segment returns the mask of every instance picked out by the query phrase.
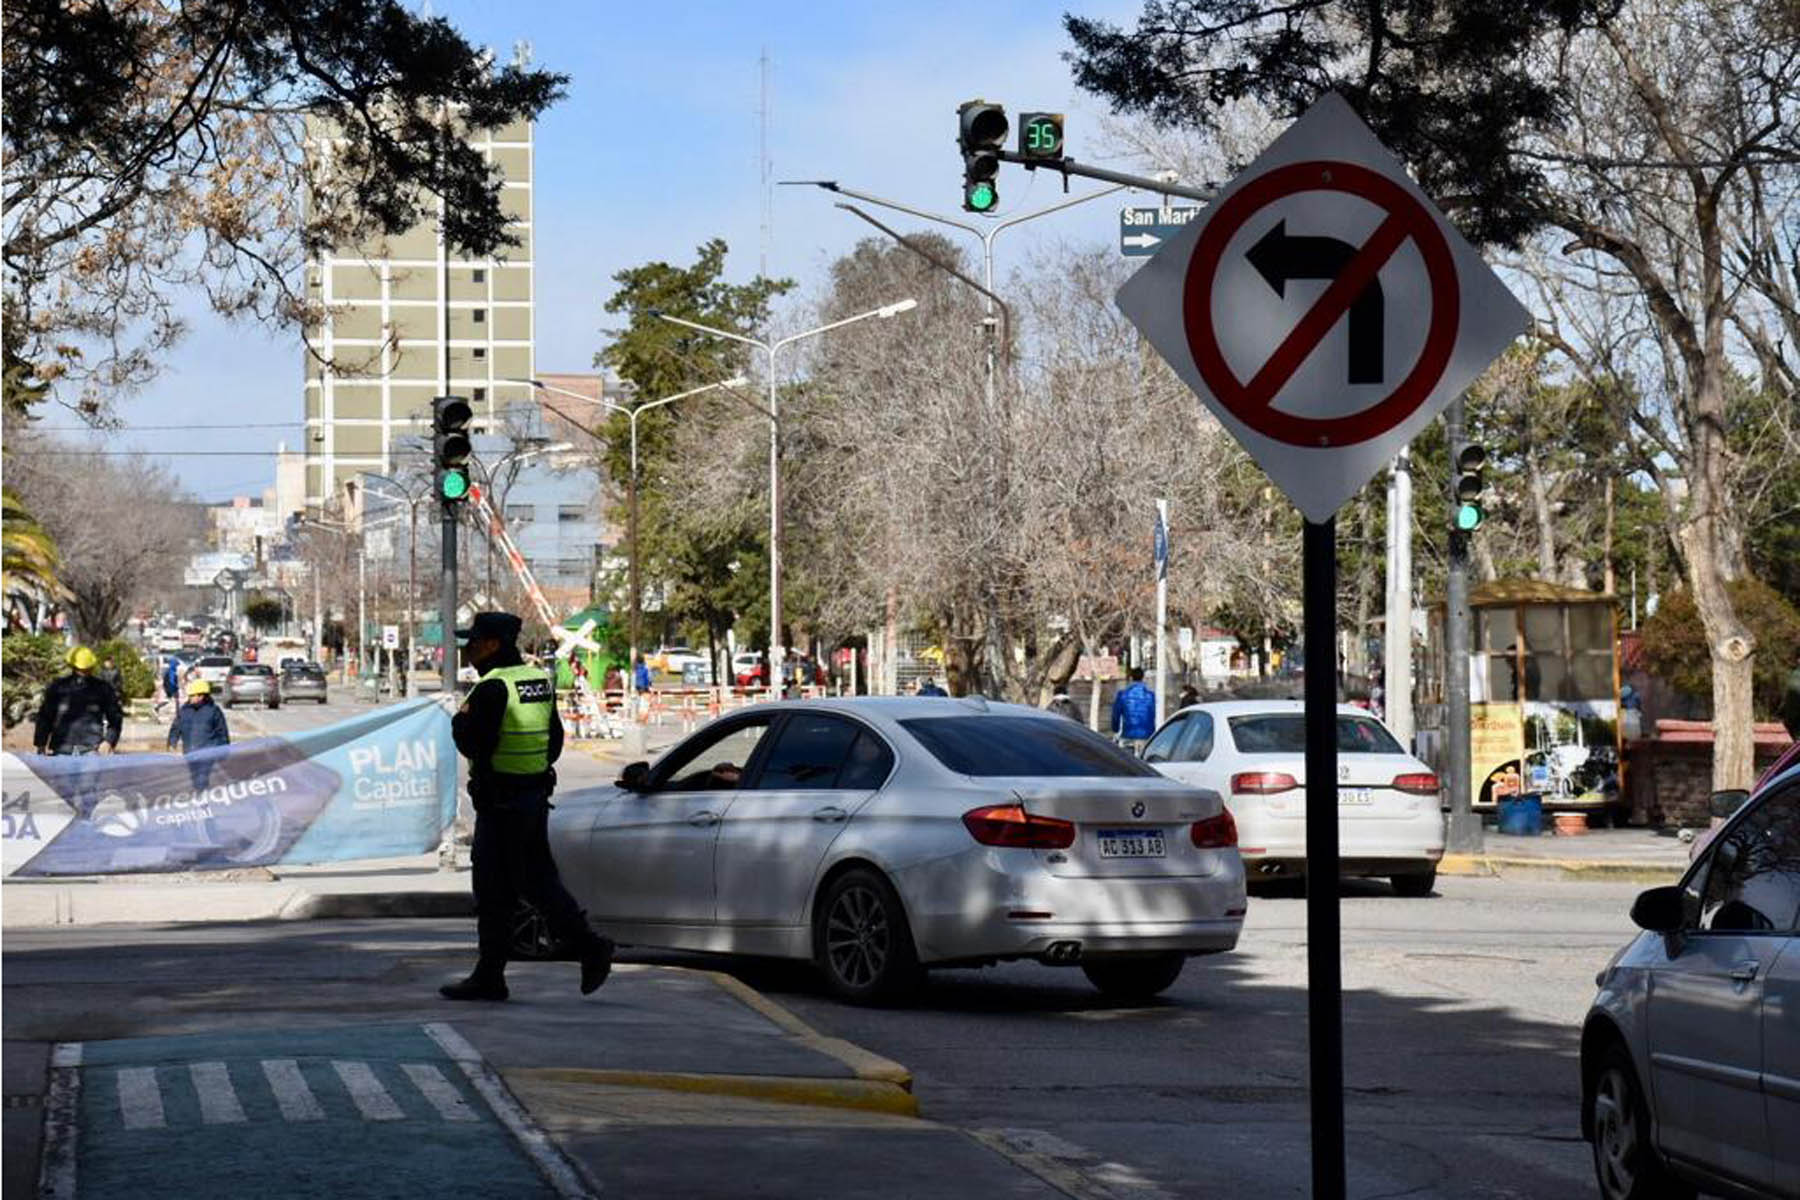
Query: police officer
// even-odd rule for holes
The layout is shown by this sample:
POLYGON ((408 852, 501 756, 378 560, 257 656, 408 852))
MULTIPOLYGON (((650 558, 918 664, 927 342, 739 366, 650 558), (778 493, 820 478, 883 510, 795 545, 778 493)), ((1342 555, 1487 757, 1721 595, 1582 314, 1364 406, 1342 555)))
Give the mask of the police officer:
POLYGON ((613 942, 591 930, 581 909, 562 885, 547 840, 547 820, 556 777, 551 766, 561 753, 563 737, 552 680, 544 670, 526 665, 516 644, 523 623, 516 615, 482 611, 457 636, 465 641, 465 658, 481 675, 451 722, 455 745, 470 762, 469 792, 477 815, 472 847, 474 895, 477 903, 479 956, 475 970, 462 982, 444 985, 440 993, 451 1000, 506 1000, 509 992, 503 977, 516 913, 521 898, 538 910, 559 942, 579 948, 582 995, 595 991, 610 973, 613 942))
POLYGON ((103 744, 109 752, 115 748, 122 733, 123 713, 117 690, 94 675, 97 659, 92 650, 84 646, 75 648, 67 657, 71 672, 52 681, 46 689, 35 722, 33 745, 38 754, 81 755, 96 753, 103 744))

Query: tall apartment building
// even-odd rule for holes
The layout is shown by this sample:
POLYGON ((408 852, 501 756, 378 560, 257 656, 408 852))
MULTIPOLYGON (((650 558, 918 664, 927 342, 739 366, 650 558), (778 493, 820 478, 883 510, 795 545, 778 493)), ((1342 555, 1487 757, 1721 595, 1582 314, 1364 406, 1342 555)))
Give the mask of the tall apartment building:
MULTIPOLYGON (((432 397, 443 393, 467 397, 476 409, 472 429, 478 433, 502 433, 507 406, 534 406, 531 386, 503 381, 532 378, 534 368, 533 129, 528 121, 470 133, 470 140, 503 174, 502 201, 517 245, 484 260, 445 255, 434 219, 372 247, 333 247, 307 266, 308 293, 326 306, 324 325, 308 331, 304 390, 307 433, 305 495, 308 508, 318 508, 341 496, 342 483, 362 472, 394 473, 398 454, 419 451, 395 443, 412 435, 429 435, 432 397), (447 300, 449 327, 447 363, 442 332, 447 300), (439 282, 448 274, 447 298, 439 282)), ((309 127, 308 152, 329 157, 333 140, 328 127, 309 127)))

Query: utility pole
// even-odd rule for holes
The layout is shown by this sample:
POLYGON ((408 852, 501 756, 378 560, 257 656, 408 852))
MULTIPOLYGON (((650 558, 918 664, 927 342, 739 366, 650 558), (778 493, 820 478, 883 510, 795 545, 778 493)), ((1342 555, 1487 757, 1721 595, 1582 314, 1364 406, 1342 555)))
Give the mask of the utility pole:
POLYGON ((1409 451, 1402 449, 1394 460, 1389 482, 1387 525, 1388 555, 1384 649, 1384 697, 1385 719, 1390 730, 1403 746, 1410 750, 1415 729, 1412 701, 1411 625, 1412 621, 1412 486, 1409 451))
POLYGON ((1160 730, 1166 713, 1167 674, 1166 668, 1167 579, 1169 546, 1168 539, 1168 523, 1169 501, 1159 498, 1156 502, 1156 518, 1153 543, 1153 553, 1156 573, 1155 690, 1155 724, 1160 730))
MULTIPOLYGON (((1450 812, 1446 849, 1456 853, 1479 852, 1482 844, 1482 829, 1471 805, 1470 754, 1470 613, 1468 598, 1469 533, 1452 527, 1449 534, 1446 592, 1445 659, 1445 698, 1444 781, 1450 812)), ((1446 437, 1451 457, 1449 501, 1453 514, 1462 500, 1458 493, 1459 460, 1465 439, 1464 399, 1460 395, 1445 409, 1446 437)))

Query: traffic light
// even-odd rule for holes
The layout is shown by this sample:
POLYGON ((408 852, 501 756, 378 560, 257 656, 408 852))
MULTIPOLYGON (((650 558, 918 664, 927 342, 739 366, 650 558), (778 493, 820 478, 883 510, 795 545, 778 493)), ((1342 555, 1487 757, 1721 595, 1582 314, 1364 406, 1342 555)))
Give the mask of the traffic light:
POLYGON ((1452 527, 1459 533, 1470 533, 1480 525, 1485 515, 1481 500, 1485 485, 1482 471, 1487 458, 1486 451, 1478 444, 1466 443, 1457 450, 1455 461, 1456 475, 1454 489, 1455 508, 1452 527))
POLYGON ((1021 113, 1018 153, 1028 158, 1054 162, 1063 158, 1063 136, 1064 114, 1043 112, 1021 113))
POLYGON ((1009 126, 1003 107, 978 100, 966 102, 959 107, 960 127, 958 141, 964 160, 964 209, 971 212, 990 213, 998 206, 998 194, 995 179, 1009 126))
POLYGON ((433 399, 433 447, 438 497, 446 505, 464 501, 470 492, 469 461, 472 449, 468 428, 472 415, 471 405, 459 396, 441 396, 433 399))

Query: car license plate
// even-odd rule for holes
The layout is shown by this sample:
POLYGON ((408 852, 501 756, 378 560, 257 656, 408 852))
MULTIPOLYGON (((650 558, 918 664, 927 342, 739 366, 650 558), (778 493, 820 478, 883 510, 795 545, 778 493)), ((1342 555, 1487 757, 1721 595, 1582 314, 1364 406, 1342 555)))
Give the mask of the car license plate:
POLYGON ((1367 806, 1373 804, 1373 789, 1365 787, 1339 787, 1339 805, 1367 806))
POLYGON ((1164 834, 1162 829, 1102 829, 1097 831, 1100 858, 1154 858, 1166 856, 1164 834))

